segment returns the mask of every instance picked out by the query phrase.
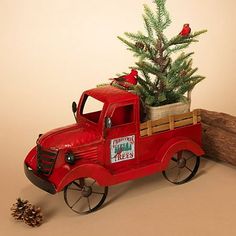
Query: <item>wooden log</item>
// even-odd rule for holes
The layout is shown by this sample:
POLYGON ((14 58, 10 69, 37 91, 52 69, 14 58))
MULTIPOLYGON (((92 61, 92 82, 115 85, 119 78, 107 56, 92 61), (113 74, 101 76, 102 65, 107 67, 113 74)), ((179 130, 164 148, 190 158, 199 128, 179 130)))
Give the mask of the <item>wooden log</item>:
POLYGON ((200 111, 201 115, 202 122, 211 126, 217 127, 229 132, 234 133, 236 134, 236 117, 228 114, 215 112, 201 109, 200 111))
POLYGON ((231 164, 236 165, 236 117, 223 113, 214 112, 205 110, 201 110, 201 116, 203 131, 202 136, 203 134, 203 147, 206 153, 206 156, 211 158, 216 159, 227 162, 231 164))

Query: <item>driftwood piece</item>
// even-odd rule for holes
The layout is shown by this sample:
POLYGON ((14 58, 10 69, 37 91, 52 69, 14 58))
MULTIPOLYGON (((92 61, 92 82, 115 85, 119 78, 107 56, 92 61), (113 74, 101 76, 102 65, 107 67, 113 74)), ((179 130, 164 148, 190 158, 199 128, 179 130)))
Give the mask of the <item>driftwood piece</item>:
POLYGON ((223 113, 214 112, 205 110, 201 110, 201 118, 203 130, 203 147, 205 151, 207 156, 211 158, 220 160, 225 161, 231 164, 236 165, 236 117, 223 113))

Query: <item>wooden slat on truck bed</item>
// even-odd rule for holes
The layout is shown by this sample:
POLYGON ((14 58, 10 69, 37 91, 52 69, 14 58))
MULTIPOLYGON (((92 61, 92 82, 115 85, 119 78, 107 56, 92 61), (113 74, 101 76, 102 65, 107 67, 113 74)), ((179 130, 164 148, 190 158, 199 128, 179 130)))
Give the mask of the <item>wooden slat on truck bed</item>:
POLYGON ((191 112, 176 115, 172 115, 153 121, 149 120, 141 124, 140 125, 140 135, 143 136, 149 136, 155 133, 171 130, 188 125, 196 124, 201 121, 200 112, 199 108, 191 112))

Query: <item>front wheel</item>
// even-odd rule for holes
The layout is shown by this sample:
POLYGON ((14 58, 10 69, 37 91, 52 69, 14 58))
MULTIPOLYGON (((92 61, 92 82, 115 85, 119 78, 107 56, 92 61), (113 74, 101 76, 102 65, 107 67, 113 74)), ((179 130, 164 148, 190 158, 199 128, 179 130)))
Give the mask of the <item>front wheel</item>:
POLYGON ((172 158, 166 170, 162 172, 165 178, 170 182, 174 184, 181 184, 185 183, 194 177, 196 174, 200 164, 200 158, 192 153, 193 152, 185 151, 178 151, 172 158))
POLYGON ((108 187, 103 187, 98 185, 96 181, 96 180, 89 178, 81 178, 77 180, 75 180, 66 186, 64 190, 64 199, 69 208, 75 212, 81 214, 85 214, 90 213, 96 210, 100 207, 101 207, 105 200, 107 196, 108 192, 108 187))

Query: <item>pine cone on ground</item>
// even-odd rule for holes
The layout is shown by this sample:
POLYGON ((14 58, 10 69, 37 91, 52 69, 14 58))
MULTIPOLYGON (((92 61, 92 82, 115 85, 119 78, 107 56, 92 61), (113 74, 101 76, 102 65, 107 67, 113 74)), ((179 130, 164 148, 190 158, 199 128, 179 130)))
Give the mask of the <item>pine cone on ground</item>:
POLYGON ((23 221, 28 225, 32 227, 39 226, 41 225, 43 217, 42 216, 41 210, 40 207, 37 207, 33 205, 29 205, 29 206, 25 211, 23 217, 23 221))
POLYGON ((27 200, 23 200, 20 198, 18 198, 16 204, 15 202, 11 208, 12 213, 10 214, 17 220, 23 220, 23 215, 25 211, 29 204, 27 200))

